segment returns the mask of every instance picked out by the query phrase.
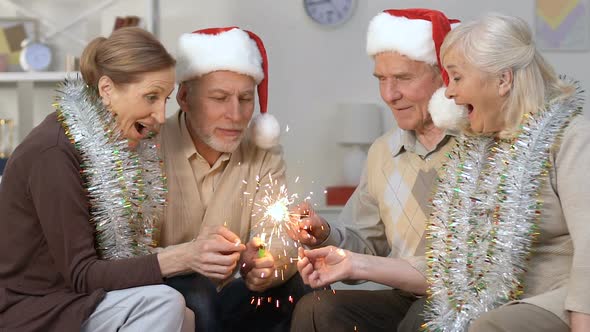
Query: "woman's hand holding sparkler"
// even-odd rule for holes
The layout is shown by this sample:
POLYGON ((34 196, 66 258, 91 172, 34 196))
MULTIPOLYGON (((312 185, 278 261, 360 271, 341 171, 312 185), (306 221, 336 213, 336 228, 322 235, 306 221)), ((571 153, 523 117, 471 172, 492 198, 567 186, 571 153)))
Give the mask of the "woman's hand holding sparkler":
POLYGON ((255 237, 246 244, 246 251, 242 254, 242 258, 240 262, 240 272, 247 286, 251 291, 262 292, 268 289, 272 285, 275 268, 275 260, 271 253, 265 249, 265 244, 260 238, 255 237))
POLYGON ((299 260, 297 264, 298 270, 304 282, 314 288, 324 287, 332 283, 337 282, 342 280, 353 279, 354 265, 354 253, 349 251, 332 246, 328 246, 317 249, 305 250, 299 247, 299 260))
POLYGON ((246 245, 242 244, 238 236, 225 227, 220 226, 214 227, 205 227, 193 241, 186 243, 187 249, 181 259, 185 260, 186 264, 190 269, 199 273, 211 279, 218 280, 223 280, 231 276, 240 258, 240 253, 246 249, 246 245))
POLYGON ((300 241, 301 244, 309 246, 315 246, 320 244, 326 240, 330 232, 330 227, 326 220, 320 216, 316 214, 310 204, 304 201, 293 207, 290 211, 290 217, 292 225, 288 233, 293 240, 300 241))

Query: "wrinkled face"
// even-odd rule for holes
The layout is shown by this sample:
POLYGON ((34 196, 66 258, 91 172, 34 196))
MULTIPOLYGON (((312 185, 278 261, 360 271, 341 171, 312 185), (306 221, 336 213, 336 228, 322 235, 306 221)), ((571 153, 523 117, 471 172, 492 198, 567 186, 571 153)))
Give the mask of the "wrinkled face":
POLYGON ((252 77, 228 71, 214 71, 199 78, 182 84, 177 95, 177 100, 182 109, 187 115, 187 124, 192 137, 196 145, 203 144, 218 152, 233 152, 239 145, 245 133, 254 111, 255 101, 255 91, 256 83, 252 77))
POLYGON ((445 55, 443 61, 444 66, 449 75, 449 84, 446 90, 446 94, 447 98, 453 98, 456 104, 466 106, 468 110, 468 114, 471 130, 476 133, 495 133, 501 131, 505 125, 502 108, 510 89, 503 81, 501 77, 489 74, 480 70, 466 61, 463 53, 455 49, 450 49, 445 55))
POLYGON ((395 52, 384 52, 376 55, 375 58, 374 76, 378 78, 381 97, 391 110, 399 127, 405 130, 420 130, 433 122, 428 111, 428 104, 433 93, 442 86, 442 80, 434 67, 424 62, 412 60, 407 57, 395 52))
POLYGON ((166 102, 174 88, 175 76, 173 67, 162 70, 141 74, 137 82, 125 84, 115 84, 106 76, 101 77, 99 81, 99 92, 105 105, 116 115, 117 126, 121 131, 124 137, 128 139, 130 148, 135 148, 140 140, 144 139, 149 136, 152 132, 156 133, 159 132, 159 126, 165 122, 165 106, 166 102))

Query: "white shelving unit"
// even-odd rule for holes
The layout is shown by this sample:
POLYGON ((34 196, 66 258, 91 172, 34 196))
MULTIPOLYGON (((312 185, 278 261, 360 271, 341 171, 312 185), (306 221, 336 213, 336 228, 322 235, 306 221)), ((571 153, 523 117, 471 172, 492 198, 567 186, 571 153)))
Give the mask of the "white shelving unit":
POLYGON ((2 72, 0 75, 0 84, 16 84, 18 112, 18 136, 21 141, 34 127, 34 98, 32 98, 35 92, 35 83, 56 83, 61 81, 68 77, 75 77, 76 72, 2 72))
POLYGON ((0 83, 16 83, 17 85, 21 82, 58 82, 63 80, 67 76, 73 76, 77 73, 75 72, 17 72, 0 72, 0 83))

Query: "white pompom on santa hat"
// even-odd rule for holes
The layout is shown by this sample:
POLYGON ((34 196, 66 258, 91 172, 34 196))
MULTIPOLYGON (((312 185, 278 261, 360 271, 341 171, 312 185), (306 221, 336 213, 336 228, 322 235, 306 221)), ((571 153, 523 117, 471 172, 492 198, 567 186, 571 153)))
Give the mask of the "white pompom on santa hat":
POLYGON ((440 58, 440 48, 447 34, 460 21, 453 19, 449 19, 442 12, 434 10, 417 8, 398 10, 393 9, 385 10, 374 17, 371 21, 368 28, 366 49, 369 56, 374 56, 383 52, 396 52, 413 60, 420 61, 433 65, 438 65, 445 85, 436 91, 431 97, 428 109, 435 125, 440 128, 447 129, 460 129, 467 120, 465 107, 456 105, 454 100, 446 98, 445 91, 449 81, 448 75, 442 66, 440 58))
POLYGON ((279 144, 280 128, 279 123, 273 115, 267 113, 268 91, 268 61, 266 51, 262 39, 252 32, 235 27, 225 27, 221 28, 211 28, 199 30, 182 35, 179 40, 176 70, 177 81, 181 82, 216 71, 225 70, 247 75, 253 78, 256 82, 260 109, 260 114, 254 117, 250 125, 251 135, 256 145, 264 149, 271 148, 279 144))

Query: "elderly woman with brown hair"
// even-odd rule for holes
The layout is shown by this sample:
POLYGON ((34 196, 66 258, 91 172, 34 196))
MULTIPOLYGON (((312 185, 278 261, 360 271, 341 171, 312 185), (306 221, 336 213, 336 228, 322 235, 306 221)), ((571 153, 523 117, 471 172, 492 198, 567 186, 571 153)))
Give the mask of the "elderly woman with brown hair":
POLYGON ((583 101, 575 84, 559 78, 535 47, 529 28, 521 18, 493 14, 473 22, 463 24, 448 34, 441 48, 441 60, 451 79, 445 94, 468 109, 468 123, 456 149, 451 154, 433 201, 434 209, 428 227, 430 242, 427 247, 429 294, 425 315, 427 329, 434 331, 567 331, 588 331, 590 327, 590 226, 588 222, 590 195, 587 167, 590 163, 590 123, 580 115, 583 101))
POLYGON ((166 100, 174 87, 174 60, 157 39, 146 31, 136 28, 116 30, 109 38, 97 38, 85 48, 81 61, 82 79, 67 80, 61 87, 55 105, 56 110, 31 132, 16 149, 8 162, 0 188, 0 293, 0 331, 177 331, 194 329, 192 313, 187 314, 183 298, 178 292, 162 284, 164 277, 186 270, 174 257, 181 253, 172 251, 151 255, 153 225, 161 215, 165 198, 164 178, 153 135, 164 121, 166 100))

